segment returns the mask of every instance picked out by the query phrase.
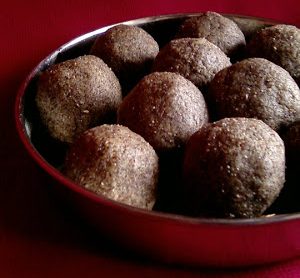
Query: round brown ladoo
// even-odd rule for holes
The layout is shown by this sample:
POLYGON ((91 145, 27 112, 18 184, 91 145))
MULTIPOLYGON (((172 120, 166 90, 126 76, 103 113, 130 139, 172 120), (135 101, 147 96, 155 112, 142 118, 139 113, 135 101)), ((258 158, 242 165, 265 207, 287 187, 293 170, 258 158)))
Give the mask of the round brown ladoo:
POLYGON ((216 46, 205 39, 201 38, 183 38, 170 41, 159 53, 155 59, 152 71, 164 71, 175 72, 180 74, 195 84, 198 88, 203 89, 206 87, 213 78, 217 72, 231 65, 229 58, 216 46))
POLYGON ((265 28, 256 33, 252 38, 247 46, 247 52, 249 56, 254 57, 260 57, 265 58, 286 69, 299 85, 300 83, 300 29, 294 26, 281 24, 265 28))
POLYGON ((106 64, 99 58, 91 55, 87 55, 63 62, 49 67, 39 78, 36 99, 36 103, 42 120, 52 137, 62 142, 71 143, 77 135, 89 128, 105 122, 110 122, 114 120, 116 115, 116 111, 122 99, 121 88, 118 79, 106 64))
POLYGON ((124 90, 128 90, 141 78, 150 71, 153 61, 159 51, 159 46, 152 36, 141 28, 136 26, 118 25, 111 28, 103 34, 98 37, 92 47, 90 53, 103 59, 112 69, 118 77, 124 90))
POLYGON ((208 114, 206 104, 202 95, 198 88, 188 80, 178 74, 169 72, 156 72, 144 77, 128 95, 124 99, 118 110, 118 123, 125 125, 135 132, 141 135, 158 151, 169 151, 178 148, 185 144, 189 137, 205 123, 208 121, 208 114))
POLYGON ((180 28, 176 36, 178 38, 186 37, 197 38, 204 38, 217 46, 226 54, 231 57, 233 56, 237 56, 239 51, 243 49, 246 43, 245 38, 243 33, 235 22, 230 19, 223 16, 217 13, 213 12, 206 12, 199 16, 196 16, 186 19, 180 28))
POLYGON ((122 203, 136 207, 151 210, 156 200, 156 188, 158 177, 158 158, 154 150, 142 137, 123 126, 117 125, 102 125, 86 131, 72 144, 65 161, 64 170, 65 175, 79 185, 97 194, 122 203))
POLYGON ((214 103, 216 112, 218 118, 233 117, 254 117, 262 120, 275 130, 279 131, 282 127, 286 126, 300 118, 300 92, 299 88, 293 79, 286 70, 263 58, 249 58, 233 65, 219 72, 210 84, 209 93, 210 100, 214 103))
POLYGON ((285 155, 284 144, 278 134, 260 120, 245 118, 227 118, 204 126, 189 139, 186 149, 183 172, 187 210, 188 215, 203 216, 238 218, 247 218, 260 216, 272 203, 277 197, 283 186, 285 178, 285 155))

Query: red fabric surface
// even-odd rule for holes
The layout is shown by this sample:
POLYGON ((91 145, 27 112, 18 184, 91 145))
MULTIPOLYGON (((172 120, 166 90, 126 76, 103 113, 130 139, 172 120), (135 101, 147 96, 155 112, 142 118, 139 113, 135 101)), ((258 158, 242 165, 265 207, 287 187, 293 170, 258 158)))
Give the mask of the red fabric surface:
POLYGON ((77 215, 67 209, 46 185, 49 180, 32 161, 17 138, 13 117, 13 106, 17 88, 26 75, 41 59, 63 43, 78 35, 108 24, 141 17, 163 14, 204 11, 209 10, 220 12, 250 15, 275 19, 300 26, 300 7, 297 0, 274 1, 202 1, 198 0, 192 1, 161 1, 157 0, 147 1, 97 1, 93 0, 79 1, 20 1, 12 0, 2 2, 0 16, 1 36, 0 65, 0 114, 1 132, 0 165, 1 169, 0 182, 0 277, 161 277, 300 277, 300 259, 257 268, 222 270, 183 267, 161 264, 144 259, 120 249, 96 233, 79 219, 77 215))

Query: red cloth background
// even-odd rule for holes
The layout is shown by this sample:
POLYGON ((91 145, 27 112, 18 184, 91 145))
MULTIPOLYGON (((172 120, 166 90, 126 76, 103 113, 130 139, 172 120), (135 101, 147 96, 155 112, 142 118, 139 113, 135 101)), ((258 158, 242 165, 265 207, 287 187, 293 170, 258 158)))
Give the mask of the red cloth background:
POLYGON ((51 0, 27 1, 2 1, 0 12, 0 124, 0 147, 0 277, 161 277, 300 277, 300 259, 257 268, 222 270, 169 266, 149 261, 124 251, 96 234, 58 201, 52 191, 44 186, 48 179, 33 162, 23 148, 17 137, 14 126, 13 106, 17 89, 26 75, 41 59, 63 43, 77 36, 105 25, 135 18, 163 14, 204 11, 208 10, 226 13, 240 14, 270 18, 300 26, 300 7, 299 0, 247 1, 188 0, 182 1, 177 0, 169 1, 155 0, 149 1, 133 0, 119 1, 115 0, 103 1, 90 0, 58 1, 51 0))

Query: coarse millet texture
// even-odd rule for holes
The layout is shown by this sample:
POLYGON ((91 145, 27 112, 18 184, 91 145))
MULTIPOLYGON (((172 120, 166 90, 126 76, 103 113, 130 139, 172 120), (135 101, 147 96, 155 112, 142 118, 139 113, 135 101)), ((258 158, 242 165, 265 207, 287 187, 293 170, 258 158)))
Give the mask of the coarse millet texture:
POLYGON ((277 131, 295 121, 300 119, 300 92, 299 88, 287 71, 275 64, 263 58, 249 58, 233 65, 219 72, 210 84, 209 92, 209 96, 215 106, 216 113, 218 118, 233 117, 250 117, 260 119, 277 131))
POLYGON ((198 88, 202 89, 209 84, 217 72, 231 65, 229 58, 216 46, 205 39, 201 38, 183 38, 170 41, 159 53, 156 58, 152 70, 153 72, 157 71, 161 72, 164 71, 175 72, 180 74, 195 84, 198 88))
POLYGON ((190 215, 237 218, 247 218, 260 216, 274 201, 282 189, 285 178, 285 151, 283 142, 278 134, 260 120, 244 118, 227 118, 204 126, 190 138, 187 145, 184 162, 184 189, 187 202, 187 211, 190 215))
POLYGON ((66 176, 86 189, 113 200, 136 207, 151 210, 156 200, 156 189, 158 177, 158 158, 153 148, 140 136, 131 131, 127 128, 119 125, 102 125, 86 131, 73 143, 67 155, 63 171, 66 176))
POLYGON ((125 97, 118 110, 118 123, 123 124, 142 136, 158 151, 168 151, 178 148, 185 144, 189 137, 205 123, 208 121, 208 114, 206 104, 200 90, 191 82, 178 74, 169 72, 155 72, 143 78, 131 92, 125 97))
POLYGON ((116 116, 116 111, 122 100, 121 88, 118 79, 110 69, 100 58, 90 55, 86 55, 51 66, 44 72, 41 75, 38 82, 38 88, 36 98, 36 103, 42 120, 52 137, 62 142, 71 143, 77 135, 91 127, 107 122, 113 121, 116 116))
POLYGON ((235 22, 230 19, 223 16, 217 13, 213 12, 206 12, 201 15, 189 18, 181 25, 179 30, 176 36, 178 38, 188 37, 193 38, 204 38, 217 46, 226 54, 231 57, 237 55, 239 51, 243 49, 246 43, 245 38, 243 33, 235 22))
POLYGON ((300 29, 294 26, 281 24, 262 29, 256 33, 252 38, 247 46, 247 52, 250 57, 260 57, 265 58, 286 69, 299 85, 300 83, 300 29))
POLYGON ((152 36, 141 28, 136 26, 118 25, 113 27, 98 37, 91 49, 90 53, 103 59, 112 69, 118 77, 122 85, 126 90, 137 82, 141 78, 150 71, 154 59, 159 51, 159 46, 152 36))

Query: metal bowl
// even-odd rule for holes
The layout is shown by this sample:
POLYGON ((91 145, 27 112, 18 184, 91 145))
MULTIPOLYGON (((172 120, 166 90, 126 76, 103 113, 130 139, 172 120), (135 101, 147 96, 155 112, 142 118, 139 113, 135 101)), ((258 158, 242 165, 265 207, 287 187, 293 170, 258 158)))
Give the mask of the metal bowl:
MULTIPOLYGON (((124 205, 97 195, 84 189, 63 176, 58 169, 62 163, 65 150, 50 138, 42 129, 34 102, 34 98, 36 91, 36 82, 40 73, 52 64, 56 63, 88 53, 91 46, 97 36, 105 32, 111 25, 99 29, 83 35, 74 39, 60 47, 38 64, 28 76, 21 86, 16 99, 15 112, 17 131, 26 149, 39 166, 52 177, 57 189, 63 192, 65 197, 72 202, 82 215, 101 231, 118 243, 142 254, 161 261, 180 264, 227 267, 256 265, 278 261, 300 256, 300 212, 281 211, 277 214, 253 219, 216 219, 194 218, 160 212, 148 211, 124 205)), ((140 26, 150 33, 161 46, 171 39, 184 19, 198 14, 179 14, 173 15, 151 17, 122 22, 124 24, 140 26)), ((275 22, 262 19, 231 15, 225 15, 236 21, 247 37, 260 28, 274 24, 275 22)))

